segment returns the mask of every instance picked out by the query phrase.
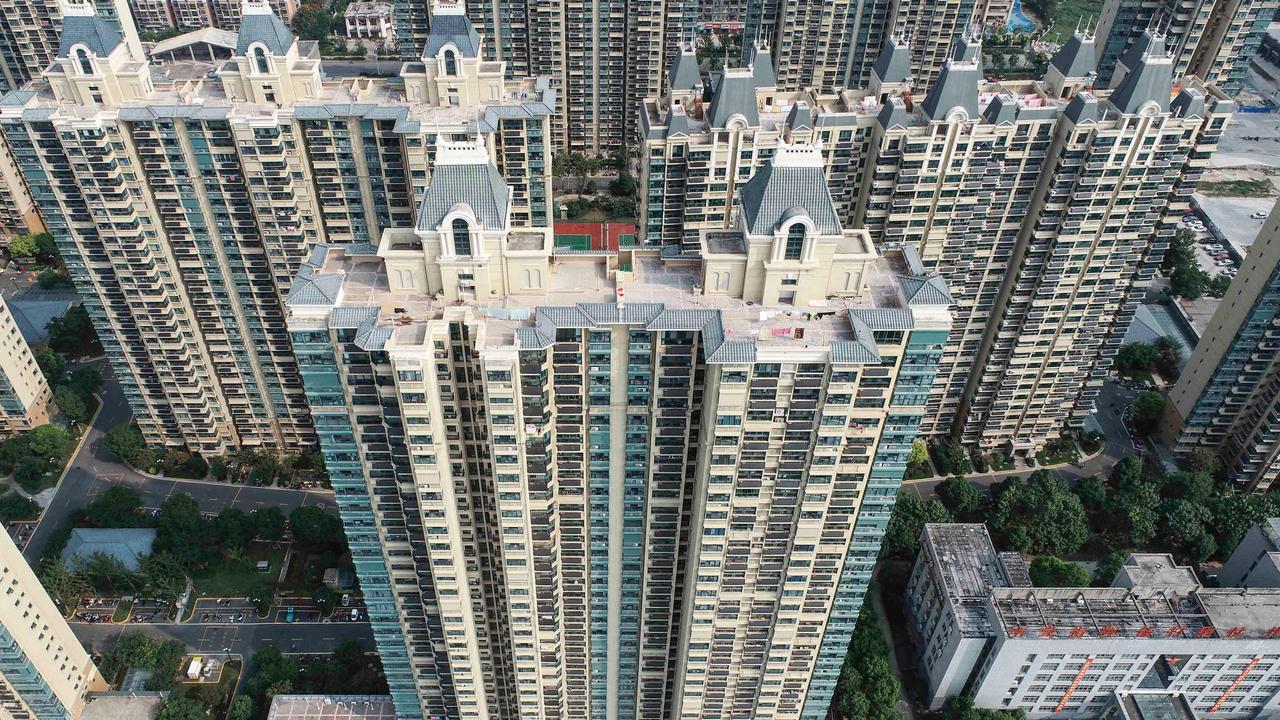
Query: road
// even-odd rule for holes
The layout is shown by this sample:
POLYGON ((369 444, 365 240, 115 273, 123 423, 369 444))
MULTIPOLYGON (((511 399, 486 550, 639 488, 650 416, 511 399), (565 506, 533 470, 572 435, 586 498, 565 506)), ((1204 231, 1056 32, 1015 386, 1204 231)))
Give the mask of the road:
POLYGON ((87 503, 112 483, 122 484, 133 488, 141 495, 144 507, 158 507, 174 493, 186 493, 192 496, 204 511, 216 512, 232 506, 248 511, 263 507, 276 506, 286 513, 304 504, 330 508, 335 507, 331 492, 320 490, 305 491, 283 488, 248 486, 212 482, 160 479, 140 474, 113 457, 101 447, 102 435, 111 427, 130 420, 131 414, 119 386, 114 380, 109 367, 104 364, 102 368, 105 383, 99 393, 103 404, 99 413, 25 549, 24 556, 33 564, 38 560, 50 536, 67 521, 73 512, 87 503))
POLYGON ((369 623, 262 623, 240 624, 119 624, 111 623, 89 624, 77 623, 72 626, 77 637, 94 652, 108 651, 123 632, 138 632, 161 639, 177 639, 185 643, 193 653, 222 653, 225 648, 231 648, 230 653, 250 657, 254 651, 263 647, 274 646, 284 652, 313 653, 329 653, 344 640, 360 640, 371 650, 374 646, 371 629, 369 623))

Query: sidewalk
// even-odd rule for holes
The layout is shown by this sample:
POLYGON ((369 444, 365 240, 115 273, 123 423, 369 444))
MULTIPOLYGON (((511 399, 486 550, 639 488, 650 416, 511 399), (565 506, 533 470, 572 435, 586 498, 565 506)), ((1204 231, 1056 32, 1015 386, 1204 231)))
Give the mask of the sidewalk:
MULTIPOLYGON (((1085 477, 1108 474, 1113 466, 1127 454, 1124 448, 1108 442, 1100 451, 1092 455, 1084 457, 1076 463, 1050 466, 1018 467, 1008 470, 983 473, 973 473, 964 475, 965 479, 982 488, 988 488, 997 482, 1013 477, 1025 479, 1037 471, 1048 470, 1056 472, 1068 482, 1073 483, 1085 477)), ((922 500, 933 496, 937 485, 951 476, 935 476, 911 480, 904 479, 902 485, 911 487, 922 500)))

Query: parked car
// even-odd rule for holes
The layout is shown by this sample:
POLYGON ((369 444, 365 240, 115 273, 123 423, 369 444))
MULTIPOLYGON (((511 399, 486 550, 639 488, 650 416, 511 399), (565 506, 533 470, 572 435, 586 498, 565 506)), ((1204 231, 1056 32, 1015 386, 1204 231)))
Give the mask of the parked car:
POLYGON ((1223 273, 1229 277, 1235 277, 1238 273, 1237 268, 1233 267, 1227 267, 1229 268, 1224 268, 1223 273))
POLYGON ((1218 260, 1230 259, 1230 255, 1225 252, 1214 254, 1213 259, 1218 260))
POLYGON ((1221 267, 1225 267, 1230 265, 1233 263, 1229 260, 1224 259, 1222 260, 1217 260, 1215 263, 1216 266, 1221 267))
POLYGON ((1251 214, 1250 217, 1252 219, 1266 219, 1268 216, 1268 212, 1259 211, 1251 214))

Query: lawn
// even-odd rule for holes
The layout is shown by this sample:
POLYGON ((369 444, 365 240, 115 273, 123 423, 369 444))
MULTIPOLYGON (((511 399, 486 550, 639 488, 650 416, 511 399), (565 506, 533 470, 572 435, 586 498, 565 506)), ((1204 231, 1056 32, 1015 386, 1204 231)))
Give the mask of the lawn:
POLYGON ((133 604, 133 600, 122 600, 117 605, 112 616, 112 622, 123 622, 128 618, 133 604))
POLYGON ((224 557, 193 578, 197 595, 204 597, 243 597, 248 589, 263 583, 273 586, 279 574, 284 553, 283 544, 253 542, 243 557, 224 557), (267 573, 259 573, 256 568, 256 563, 262 559, 269 560, 270 567, 267 573))
POLYGON ((1061 44, 1067 41, 1078 26, 1083 26, 1087 20, 1097 18, 1101 11, 1102 5, 1101 0, 1037 0, 1030 2, 1024 0, 1022 7, 1025 12, 1041 21, 1042 26, 1050 24, 1044 21, 1046 14, 1052 24, 1044 35, 1044 40, 1061 44))
POLYGON ((1013 469, 1014 465, 1013 459, 1007 455, 1001 452, 994 452, 988 455, 988 463, 992 472, 1004 471, 1013 469))
POLYGON ((326 569, 332 567, 352 569, 353 567, 349 554, 338 558, 330 553, 310 553, 300 552, 295 549, 284 581, 280 586, 281 592, 296 595, 310 596, 312 592, 323 584, 323 574, 326 569))
POLYGON ((1043 450, 1037 454, 1036 459, 1041 466, 1048 466, 1074 463, 1079 461, 1079 452, 1072 438, 1063 437, 1049 442, 1043 450))
POLYGON ((1256 179, 1254 180, 1235 180, 1211 182, 1201 182, 1197 187, 1197 191, 1210 196, 1247 197, 1262 197, 1271 195, 1274 189, 1269 179, 1256 179))

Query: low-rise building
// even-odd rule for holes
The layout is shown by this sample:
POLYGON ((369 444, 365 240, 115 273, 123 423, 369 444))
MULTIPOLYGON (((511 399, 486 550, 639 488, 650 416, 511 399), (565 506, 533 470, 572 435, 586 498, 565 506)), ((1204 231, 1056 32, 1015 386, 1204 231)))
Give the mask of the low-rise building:
POLYGON ((1136 554, 1129 557, 1110 588, 1033 588, 1021 573, 1021 558, 996 552, 983 525, 928 524, 921 535, 922 548, 908 585, 907 599, 931 708, 939 708, 950 697, 967 693, 979 708, 1025 711, 1030 718, 1153 717, 1142 712, 1143 705, 1181 706, 1206 717, 1235 718, 1273 717, 1280 712, 1280 587, 1202 587, 1191 568, 1178 566, 1169 555, 1136 554), (1178 697, 1138 697, 1149 691, 1178 697))
POLYGON ((384 40, 389 43, 395 41, 395 21, 393 5, 385 2, 356 2, 347 6, 344 16, 346 37, 356 39, 375 39, 384 40))

